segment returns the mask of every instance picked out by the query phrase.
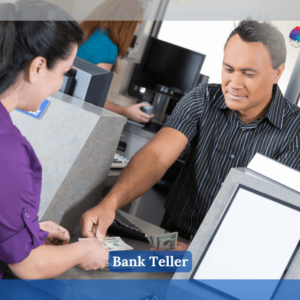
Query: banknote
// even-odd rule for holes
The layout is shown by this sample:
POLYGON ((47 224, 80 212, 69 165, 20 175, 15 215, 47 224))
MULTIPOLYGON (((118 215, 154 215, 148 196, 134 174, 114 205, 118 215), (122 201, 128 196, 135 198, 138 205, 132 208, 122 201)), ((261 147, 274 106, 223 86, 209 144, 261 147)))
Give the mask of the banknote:
POLYGON ((177 243, 178 236, 178 232, 173 232, 175 233, 167 233, 160 235, 147 235, 147 238, 149 242, 151 245, 159 250, 165 250, 165 251, 174 249, 176 247, 177 243))
MULTIPOLYGON (((127 244, 119 237, 110 237, 105 239, 104 239, 103 243, 104 249, 105 247, 107 251, 122 251, 131 250, 134 248, 127 244)), ((85 238, 80 238, 77 240, 81 241, 86 239, 85 238)))
POLYGON ((127 244, 119 237, 109 237, 111 238, 106 238, 103 243, 103 245, 107 250, 108 251, 116 251, 131 250, 134 248, 132 247, 127 244))

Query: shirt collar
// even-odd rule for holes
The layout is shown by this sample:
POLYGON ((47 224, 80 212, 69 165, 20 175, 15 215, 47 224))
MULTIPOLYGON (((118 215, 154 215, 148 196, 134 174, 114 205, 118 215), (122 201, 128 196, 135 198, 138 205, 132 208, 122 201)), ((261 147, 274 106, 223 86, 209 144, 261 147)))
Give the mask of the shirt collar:
POLYGON ((9 113, 0 100, 0 118, 6 122, 6 124, 10 126, 13 125, 12 120, 9 113))
POLYGON ((276 83, 273 87, 273 96, 270 105, 266 114, 266 116, 271 123, 275 126, 282 130, 283 128, 284 115, 285 105, 285 101, 280 89, 276 83))
MULTIPOLYGON (((282 130, 283 129, 284 113, 284 109, 285 103, 284 98, 278 85, 274 83, 273 88, 273 95, 267 112, 265 116, 273 125, 282 130)), ((214 99, 212 99, 212 105, 215 107, 222 109, 226 109, 228 108, 226 104, 224 96, 222 92, 221 85, 215 95, 214 99)))
POLYGON ((213 106, 221 109, 225 109, 228 108, 226 104, 225 99, 221 88, 221 84, 216 92, 214 97, 211 101, 213 106))

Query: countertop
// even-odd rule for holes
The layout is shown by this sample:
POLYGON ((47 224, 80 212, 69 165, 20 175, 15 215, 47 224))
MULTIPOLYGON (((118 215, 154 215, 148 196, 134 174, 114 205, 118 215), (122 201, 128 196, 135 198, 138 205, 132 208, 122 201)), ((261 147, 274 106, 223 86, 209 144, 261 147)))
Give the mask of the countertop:
POLYGON ((161 129, 162 125, 160 125, 150 122, 146 124, 145 125, 143 128, 127 122, 124 127, 123 131, 139 136, 148 140, 151 140, 160 129, 161 129))

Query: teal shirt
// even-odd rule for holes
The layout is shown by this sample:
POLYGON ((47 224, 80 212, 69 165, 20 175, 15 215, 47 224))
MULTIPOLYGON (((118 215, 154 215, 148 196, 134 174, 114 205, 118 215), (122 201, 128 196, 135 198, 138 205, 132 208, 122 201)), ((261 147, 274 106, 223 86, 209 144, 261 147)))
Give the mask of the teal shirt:
POLYGON ((109 38, 106 29, 103 33, 101 29, 98 29, 90 36, 88 40, 79 47, 77 54, 77 56, 94 64, 105 63, 114 65, 117 59, 118 48, 109 38))

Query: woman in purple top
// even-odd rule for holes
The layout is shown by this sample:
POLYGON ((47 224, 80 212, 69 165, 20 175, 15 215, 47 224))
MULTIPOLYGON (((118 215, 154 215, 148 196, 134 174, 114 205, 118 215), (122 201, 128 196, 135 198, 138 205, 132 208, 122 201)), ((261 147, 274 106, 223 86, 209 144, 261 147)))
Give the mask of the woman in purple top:
MULTIPOLYGON (((42 178, 42 169, 33 149, 29 143, 12 123, 9 113, 17 108, 27 111, 36 111, 45 99, 60 88, 64 75, 71 67, 77 51, 78 45, 83 41, 84 34, 78 24, 74 21, 0 21, 0 259, 1 265, 6 264, 18 278, 31 279, 52 278, 72 267, 77 265, 86 270, 104 267, 108 259, 108 253, 102 245, 102 241, 95 239, 90 239, 80 242, 68 244, 70 237, 67 230, 52 222, 39 223, 37 214, 39 209, 42 178), (54 239, 60 239, 62 245, 58 246, 51 244, 54 239)), ((11 20, 22 19, 23 16, 30 17, 38 16, 45 20, 70 18, 66 13, 54 5, 40 1, 12 4, 0 4, 0 20, 4 18, 11 20)), ((3 273, 3 266, 0 270, 0 279, 3 273)))

